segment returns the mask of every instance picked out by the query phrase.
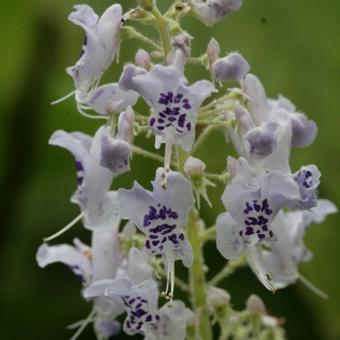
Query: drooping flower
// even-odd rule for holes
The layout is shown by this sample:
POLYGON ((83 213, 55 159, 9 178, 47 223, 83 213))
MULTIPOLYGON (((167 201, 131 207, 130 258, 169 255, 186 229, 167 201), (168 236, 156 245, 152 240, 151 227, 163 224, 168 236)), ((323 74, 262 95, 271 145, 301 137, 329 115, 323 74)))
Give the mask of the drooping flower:
POLYGON ((145 247, 148 253, 152 255, 163 255, 165 261, 166 269, 170 276, 171 280, 171 295, 173 292, 174 268, 174 261, 180 258, 185 266, 190 266, 192 262, 192 254, 191 247, 185 235, 183 228, 186 223, 189 211, 193 206, 193 200, 190 182, 182 175, 176 172, 170 171, 167 178, 168 180, 166 189, 162 185, 162 177, 164 173, 164 168, 158 168, 156 174, 156 179, 152 182, 153 188, 152 192, 146 190, 136 182, 131 190, 120 189, 118 195, 120 211, 122 218, 128 219, 138 227, 146 236, 145 247))
POLYGON ((86 5, 76 5, 75 10, 69 16, 70 21, 84 29, 85 33, 85 37, 80 58, 75 65, 67 68, 67 73, 73 78, 75 86, 75 96, 78 110, 85 115, 87 115, 84 111, 91 109, 102 115, 108 115, 115 112, 120 112, 135 104, 139 96, 134 91, 123 91, 115 82, 97 87, 103 74, 111 64, 114 58, 118 53, 120 42, 120 33, 122 18, 122 9, 119 4, 115 4, 106 9, 100 19, 90 6, 86 5))
POLYGON ((327 200, 318 200, 317 206, 307 211, 297 211, 287 212, 281 211, 277 216, 272 223, 272 228, 278 239, 274 242, 269 241, 265 247, 260 245, 248 248, 247 253, 247 259, 252 269, 259 279, 267 289, 275 291, 295 282, 300 276, 298 270, 298 266, 300 262, 310 261, 312 255, 303 242, 304 236, 307 229, 311 223, 322 223, 327 215, 335 213, 337 210, 334 204, 327 200))
POLYGON ((156 65, 146 74, 144 69, 139 72, 137 68, 132 66, 126 67, 120 82, 125 85, 124 89, 129 88, 139 93, 151 107, 153 112, 149 119, 149 125, 157 137, 156 144, 158 146, 162 143, 171 144, 179 144, 184 150, 188 151, 191 149, 195 136, 195 128, 197 117, 197 112, 203 101, 214 91, 214 87, 209 81, 203 80, 197 82, 190 86, 185 85, 186 81, 182 72, 179 68, 173 65, 168 66, 156 65))
MULTIPOLYGON (((250 246, 255 245, 262 241, 269 240, 275 240, 277 237, 271 227, 271 224, 280 209, 286 207, 300 199, 300 194, 298 184, 288 175, 278 171, 270 171, 261 175, 254 175, 249 165, 245 159, 240 158, 236 164, 229 165, 229 167, 237 167, 234 171, 234 176, 230 183, 226 188, 222 197, 222 200, 228 212, 219 215, 216 223, 217 233, 217 247, 221 254, 228 259, 234 258, 250 246)), ((232 158, 228 161, 232 164, 232 158)))
POLYGON ((67 68, 67 73, 71 75, 74 80, 77 91, 77 95, 80 99, 87 96, 88 92, 98 83, 102 75, 112 62, 119 49, 119 38, 122 16, 122 8, 118 3, 109 7, 100 18, 89 5, 75 5, 75 11, 69 15, 69 20, 84 29, 85 33, 85 40, 82 49, 82 54, 80 58, 74 66, 67 68))
POLYGON ((79 205, 85 220, 84 226, 89 229, 93 229, 102 225, 111 225, 117 214, 116 203, 116 193, 108 191, 111 186, 113 177, 126 171, 129 170, 129 164, 130 146, 125 140, 110 138, 109 131, 109 127, 102 126, 98 130, 93 138, 85 134, 77 132, 69 133, 61 130, 55 131, 48 142, 52 145, 56 145, 65 148, 71 152, 75 158, 78 188, 76 192, 72 195, 71 201, 79 205))
MULTIPOLYGON (((111 279, 115 278, 121 261, 119 249, 117 230, 119 222, 117 222, 110 227, 101 227, 94 230, 92 236, 92 247, 89 247, 77 239, 74 240, 75 246, 64 244, 50 246, 46 244, 42 244, 39 248, 36 257, 39 266, 43 268, 50 264, 59 262, 67 265, 80 279, 84 288, 91 286, 95 281, 106 279, 111 279)), ((94 325, 95 331, 105 337, 108 337, 115 334, 120 330, 120 326, 119 322, 115 320, 117 316, 123 313, 124 309, 119 299, 114 300, 104 297, 99 297, 93 300, 93 310, 91 314, 91 320, 94 325)))

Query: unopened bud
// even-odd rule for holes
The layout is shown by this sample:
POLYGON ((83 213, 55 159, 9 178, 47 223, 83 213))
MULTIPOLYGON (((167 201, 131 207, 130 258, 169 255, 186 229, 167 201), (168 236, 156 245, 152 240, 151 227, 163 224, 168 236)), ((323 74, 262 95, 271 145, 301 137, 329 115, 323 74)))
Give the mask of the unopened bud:
POLYGON ((262 315, 263 315, 267 314, 265 306, 263 302, 257 295, 253 294, 249 296, 249 297, 246 304, 247 308, 247 310, 251 313, 262 315))
POLYGON ((135 56, 135 61, 136 65, 144 69, 149 70, 150 68, 151 63, 151 59, 150 54, 146 51, 142 49, 138 49, 138 50, 135 56))
POLYGON ((184 165, 184 170, 190 178, 193 188, 196 200, 198 207, 200 207, 200 197, 202 196, 211 207, 211 203, 207 195, 207 186, 215 186, 215 184, 211 182, 206 178, 204 176, 204 172, 206 167, 205 163, 198 159, 190 156, 186 161, 184 165))
POLYGON ((212 38, 209 43, 207 49, 207 53, 208 59, 210 64, 214 63, 219 57, 220 51, 220 46, 217 40, 213 38, 212 38))
POLYGON ((245 58, 244 58, 238 53, 232 53, 227 56, 219 59, 214 62, 212 66, 216 79, 220 81, 240 81, 248 73, 250 68, 248 63, 245 58))
POLYGON ((210 287, 207 291, 207 301, 210 306, 214 308, 217 308, 228 305, 230 301, 230 294, 226 291, 220 288, 214 287, 210 287))
POLYGON ((134 112, 132 108, 128 107, 127 109, 120 114, 118 122, 118 134, 117 132, 118 138, 119 138, 129 143, 130 144, 132 144, 133 139, 134 135, 133 127, 134 121, 134 112))
POLYGON ((137 2, 139 6, 143 9, 147 11, 151 11, 153 8, 153 0, 138 0, 137 2))
POLYGON ((187 174, 188 176, 193 177, 198 177, 203 176, 206 166, 204 162, 197 158, 190 156, 186 161, 184 165, 184 170, 187 174))

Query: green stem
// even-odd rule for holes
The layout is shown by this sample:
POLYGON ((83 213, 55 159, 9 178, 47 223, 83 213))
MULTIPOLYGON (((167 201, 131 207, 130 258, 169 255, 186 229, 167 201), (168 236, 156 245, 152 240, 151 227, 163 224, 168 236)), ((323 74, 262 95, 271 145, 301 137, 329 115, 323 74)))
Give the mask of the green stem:
POLYGON ((229 174, 226 172, 225 172, 221 174, 206 173, 204 174, 206 178, 213 180, 221 181, 222 183, 227 184, 228 178, 229 178, 229 174))
POLYGON ((162 49, 159 45, 149 38, 140 33, 135 29, 134 28, 129 26, 124 26, 123 37, 125 32, 126 39, 127 38, 131 39, 133 38, 137 39, 148 45, 152 48, 158 51, 162 51, 162 49))
POLYGON ((246 260, 245 256, 241 256, 234 260, 230 260, 225 267, 208 282, 209 286, 216 286, 225 278, 233 274, 236 269, 242 267, 246 265, 246 260))
POLYGON ((204 142, 208 136, 216 127, 215 125, 208 125, 201 133, 196 140, 195 144, 194 145, 192 150, 192 154, 195 154, 200 146, 200 145, 204 143, 204 142))
POLYGON ((207 306, 206 295, 206 280, 204 270, 204 263, 202 247, 203 246, 198 229, 198 213, 196 210, 192 209, 189 216, 189 220, 187 228, 188 237, 193 249, 193 263, 189 270, 189 276, 191 296, 194 310, 197 312, 199 319, 199 323, 200 339, 205 340, 212 340, 212 333, 210 319, 210 314, 207 306))
POLYGON ((132 148, 133 153, 135 153, 146 158, 152 159, 159 162, 164 163, 164 158, 161 156, 152 152, 145 150, 137 146, 133 145, 132 148))
POLYGON ((153 16, 154 16, 157 27, 159 31, 160 37, 162 43, 164 54, 164 59, 165 63, 167 61, 167 57, 171 50, 171 46, 170 35, 167 25, 166 21, 163 16, 155 5, 152 11, 153 16))

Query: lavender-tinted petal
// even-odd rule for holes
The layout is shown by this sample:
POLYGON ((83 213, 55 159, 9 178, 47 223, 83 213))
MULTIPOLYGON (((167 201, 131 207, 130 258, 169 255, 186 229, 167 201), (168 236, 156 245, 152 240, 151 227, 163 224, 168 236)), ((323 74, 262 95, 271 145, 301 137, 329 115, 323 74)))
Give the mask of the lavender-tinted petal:
POLYGON ((220 81, 240 81, 249 71, 250 67, 248 63, 245 58, 238 53, 232 53, 227 56, 223 58, 218 59, 214 62, 212 66, 216 79, 220 81))
POLYGON ((292 145, 296 147, 305 147, 313 143, 316 137, 317 131, 317 126, 315 122, 307 119, 304 115, 300 114, 291 115, 292 135, 292 145))
POLYGON ((277 145, 279 130, 279 123, 270 122, 269 123, 265 123, 258 127, 249 130, 245 137, 249 144, 249 151, 250 155, 256 159, 261 159, 266 157, 270 155, 275 149, 277 145))
POLYGON ((101 156, 100 165, 110 170, 115 175, 121 174, 130 170, 130 160, 131 146, 126 142, 122 140, 112 138, 106 135, 104 135, 101 142, 101 156))

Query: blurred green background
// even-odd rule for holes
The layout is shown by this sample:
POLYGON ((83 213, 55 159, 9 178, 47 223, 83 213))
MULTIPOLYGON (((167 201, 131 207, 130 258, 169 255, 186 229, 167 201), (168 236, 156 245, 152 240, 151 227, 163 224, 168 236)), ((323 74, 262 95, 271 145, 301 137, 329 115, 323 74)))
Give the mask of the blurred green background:
MULTIPOLYGON (((82 31, 67 21, 67 15, 71 12, 74 2, 69 0, 13 0, 1 2, 0 10, 1 46, 0 51, 0 127, 1 235, 0 240, 1 264, 0 299, 2 315, 0 319, 0 339, 67 339, 73 334, 64 327, 89 314, 90 306, 80 298, 80 283, 63 265, 53 265, 44 270, 37 267, 34 254, 43 237, 55 232, 78 214, 78 207, 69 203, 69 198, 75 187, 74 165, 68 152, 47 146, 48 138, 55 129, 78 130, 93 134, 100 122, 87 120, 77 113, 72 99, 53 107, 49 103, 71 91, 73 83, 63 70, 78 59, 82 38, 82 31)), ((194 54, 203 53, 212 33, 225 51, 238 50, 249 60, 253 72, 259 76, 271 97, 281 93, 291 99, 301 111, 305 112, 317 122, 320 131, 316 142, 307 149, 293 151, 292 162, 294 170, 303 164, 316 163, 322 172, 320 195, 340 204, 340 145, 339 141, 340 121, 340 0, 321 1, 317 0, 300 1, 246 0, 242 10, 211 29, 190 18, 185 21, 185 26, 196 38, 193 42, 194 54)), ((222 284, 232 295, 232 302, 236 308, 243 308, 246 299, 253 291, 262 297, 271 313, 286 318, 286 328, 289 339, 340 339, 339 233, 338 216, 333 215, 324 224, 312 226, 307 234, 306 243, 316 256, 312 261, 301 266, 302 273, 330 296, 329 300, 322 300, 299 283, 273 295, 263 288, 249 269, 241 270, 222 284)), ((222 132, 216 132, 200 151, 200 156, 207 164, 210 172, 223 170, 226 156, 233 151, 224 144, 222 132)), ((113 186, 130 186, 134 177, 148 187, 157 164, 151 163, 147 165, 137 155, 132 161, 132 171, 120 177, 113 186)), ((211 243, 206 250, 211 276, 223 266, 224 262, 211 243)), ((217 213, 223 210, 219 198, 224 188, 219 186, 214 197, 215 209, 203 206, 203 213, 208 223, 213 223, 217 213)), ((78 226, 55 242, 69 241, 77 234, 84 240, 89 240, 89 233, 78 226)), ((121 60, 131 59, 138 46, 135 41, 122 46, 121 60)), ((112 2, 105 0, 87 1, 100 14, 112 2)), ((187 74, 193 81, 202 77, 202 69, 192 66, 187 74)), ((121 66, 114 65, 107 79, 116 80, 121 66)), ((80 339, 93 339, 93 334, 89 327, 80 339)), ((120 0, 125 10, 133 6, 134 1, 120 0)), ((150 148, 151 141, 137 140, 150 148)), ((170 2, 161 0, 163 7, 170 2)))

